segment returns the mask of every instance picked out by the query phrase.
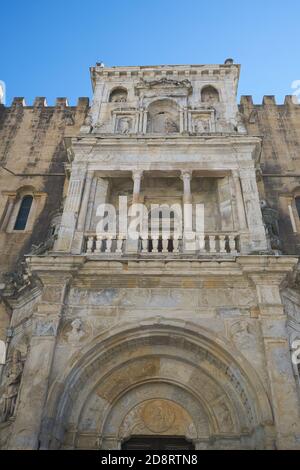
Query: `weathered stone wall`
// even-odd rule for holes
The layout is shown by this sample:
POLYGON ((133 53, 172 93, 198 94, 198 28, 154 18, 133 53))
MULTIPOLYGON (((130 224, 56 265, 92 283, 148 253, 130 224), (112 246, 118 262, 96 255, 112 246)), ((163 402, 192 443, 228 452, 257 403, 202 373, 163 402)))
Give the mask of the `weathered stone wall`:
POLYGON ((261 158, 262 180, 259 184, 261 198, 266 200, 269 206, 279 211, 279 221, 280 237, 283 243, 283 253, 288 254, 300 254, 300 231, 294 233, 288 205, 291 205, 297 226, 299 221, 294 205, 294 198, 298 193, 300 186, 300 105, 294 104, 292 96, 287 96, 284 105, 277 105, 274 96, 265 96, 262 105, 253 104, 252 96, 243 96, 241 100, 240 109, 249 135, 261 136, 263 140, 261 158))
POLYGON ((0 261, 0 274, 14 269, 17 260, 30 249, 32 244, 38 244, 45 239, 49 226, 51 215, 58 211, 62 203, 65 174, 64 164, 68 161, 67 154, 63 141, 64 137, 77 135, 89 109, 89 98, 79 98, 77 106, 68 106, 66 98, 58 98, 55 106, 47 106, 44 98, 37 98, 32 106, 25 106, 23 98, 15 98, 11 107, 0 106, 0 261), (20 232, 9 232, 3 225, 8 205, 8 195, 19 192, 20 188, 27 188, 41 195, 41 202, 36 212, 32 227, 28 230, 20 232))

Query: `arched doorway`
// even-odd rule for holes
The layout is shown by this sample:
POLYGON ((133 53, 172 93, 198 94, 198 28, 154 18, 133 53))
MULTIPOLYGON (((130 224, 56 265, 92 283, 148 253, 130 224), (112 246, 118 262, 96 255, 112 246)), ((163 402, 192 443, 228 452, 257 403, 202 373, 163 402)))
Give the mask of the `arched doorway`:
POLYGON ((133 437, 126 441, 121 446, 122 450, 164 450, 169 451, 173 450, 177 451, 182 450, 195 450, 195 447, 193 443, 187 441, 184 437, 164 436, 157 437, 141 436, 133 437))
POLYGON ((139 326, 120 326, 113 334, 108 332, 95 340, 76 363, 72 362, 64 377, 60 377, 48 400, 45 421, 47 427, 42 434, 42 447, 73 449, 118 449, 135 439, 147 439, 146 445, 163 439, 162 445, 167 445, 166 439, 184 439, 181 444, 189 443, 197 449, 218 449, 265 448, 265 427, 270 428, 272 415, 267 396, 263 386, 255 372, 237 350, 232 351, 230 343, 206 330, 176 321, 152 319, 139 326))

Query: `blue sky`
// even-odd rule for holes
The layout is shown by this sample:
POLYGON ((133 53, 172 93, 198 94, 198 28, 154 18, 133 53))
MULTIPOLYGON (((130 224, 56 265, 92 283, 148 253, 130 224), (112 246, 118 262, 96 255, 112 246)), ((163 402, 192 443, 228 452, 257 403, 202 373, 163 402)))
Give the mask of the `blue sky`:
POLYGON ((35 96, 46 96, 49 105, 53 104, 56 97, 67 96, 71 105, 75 104, 78 96, 91 96, 89 67, 99 61, 110 65, 185 64, 223 63, 226 58, 233 57, 235 61, 242 64, 242 70, 239 94, 253 94, 255 102, 260 103, 264 94, 275 94, 278 103, 282 102, 285 95, 292 93, 291 84, 294 80, 300 80, 300 36, 300 0, 253 0, 248 2, 239 0, 153 0, 149 1, 135 0, 36 0, 1 1, 1 19, 0 34, 1 44, 0 79, 6 82, 7 104, 16 96, 24 96, 28 105, 32 103, 35 96))

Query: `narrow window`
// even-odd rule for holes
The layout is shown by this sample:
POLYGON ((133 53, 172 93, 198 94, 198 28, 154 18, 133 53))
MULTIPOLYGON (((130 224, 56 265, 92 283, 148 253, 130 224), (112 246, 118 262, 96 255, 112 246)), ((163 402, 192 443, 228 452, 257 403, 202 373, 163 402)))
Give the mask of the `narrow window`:
POLYGON ((296 206, 299 219, 300 217, 300 196, 296 197, 295 202, 296 202, 296 206))
POLYGON ((5 341, 0 340, 0 365, 4 365, 6 360, 6 346, 4 342, 5 341))
POLYGON ((28 195, 23 198, 20 206, 17 218, 15 223, 14 230, 25 230, 30 210, 32 205, 33 199, 33 197, 28 195))

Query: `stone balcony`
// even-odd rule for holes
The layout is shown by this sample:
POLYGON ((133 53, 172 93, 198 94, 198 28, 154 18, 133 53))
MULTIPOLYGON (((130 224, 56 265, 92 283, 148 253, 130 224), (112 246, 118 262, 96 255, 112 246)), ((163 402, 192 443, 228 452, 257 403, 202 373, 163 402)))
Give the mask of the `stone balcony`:
POLYGON ((229 255, 234 256, 240 253, 240 237, 238 233, 229 232, 227 233, 222 232, 214 233, 210 232, 203 234, 193 233, 189 239, 180 236, 157 234, 147 234, 140 236, 138 240, 132 240, 128 241, 123 234, 116 235, 107 233, 96 234, 88 231, 85 235, 83 254, 89 255, 108 256, 113 255, 117 257, 137 254, 138 255, 153 256, 162 255, 166 256, 171 255, 192 255, 196 256, 207 255, 212 256, 229 255))

